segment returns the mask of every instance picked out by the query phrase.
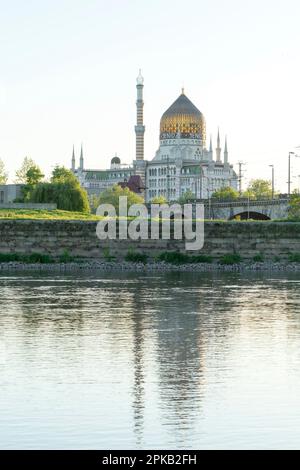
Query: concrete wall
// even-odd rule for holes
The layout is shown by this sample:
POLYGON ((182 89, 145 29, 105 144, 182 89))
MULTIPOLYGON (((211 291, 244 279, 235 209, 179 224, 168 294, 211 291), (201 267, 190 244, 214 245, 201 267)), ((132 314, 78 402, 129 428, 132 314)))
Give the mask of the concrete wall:
MULTIPOLYGON (((30 253, 35 252, 49 254, 53 256, 58 256, 66 250, 73 256, 91 258, 103 258, 105 248, 109 248, 110 254, 122 259, 129 250, 145 252, 151 257, 165 251, 185 251, 184 241, 170 240, 157 240, 135 241, 128 240, 100 241, 96 236, 96 222, 78 221, 14 220, 0 220, 0 253, 30 253)), ((273 259, 276 255, 286 259, 290 253, 300 253, 300 223, 292 223, 256 222, 246 223, 226 222, 228 223, 209 222, 205 223, 205 245, 201 253, 211 255, 216 258, 228 253, 236 252, 244 258, 250 258, 261 252, 266 258, 273 259)))
POLYGON ((5 204, 12 203, 16 198, 21 197, 21 190, 24 185, 20 184, 8 184, 6 185, 0 185, 0 202, 1 204, 5 204))

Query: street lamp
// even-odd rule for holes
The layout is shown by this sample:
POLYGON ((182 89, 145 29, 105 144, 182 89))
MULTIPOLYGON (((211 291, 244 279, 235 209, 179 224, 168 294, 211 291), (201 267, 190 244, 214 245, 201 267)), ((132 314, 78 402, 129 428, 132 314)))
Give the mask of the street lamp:
MULTIPOLYGON (((300 157, 300 156, 295 154, 295 152, 289 152, 288 165, 288 196, 290 196, 291 192, 291 155, 294 155, 296 157, 300 157)), ((297 148, 299 148, 298 146, 297 148)))
POLYGON ((274 192, 275 183, 274 172, 275 174, 274 165, 269 165, 270 168, 272 168, 272 201, 274 198, 274 194, 275 190, 274 192))

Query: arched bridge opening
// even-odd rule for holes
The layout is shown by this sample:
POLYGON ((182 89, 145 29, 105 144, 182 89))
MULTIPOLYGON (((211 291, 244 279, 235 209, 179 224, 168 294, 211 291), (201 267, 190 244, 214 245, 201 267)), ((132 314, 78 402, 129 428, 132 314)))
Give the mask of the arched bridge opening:
POLYGON ((236 214, 228 219, 231 220, 271 220, 271 218, 263 213, 250 211, 246 211, 244 212, 243 212, 236 214))

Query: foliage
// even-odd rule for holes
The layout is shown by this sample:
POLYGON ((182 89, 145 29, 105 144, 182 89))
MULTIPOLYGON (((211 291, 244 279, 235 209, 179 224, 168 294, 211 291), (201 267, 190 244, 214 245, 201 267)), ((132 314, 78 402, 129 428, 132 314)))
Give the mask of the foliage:
POLYGON ((90 208, 87 193, 79 184, 78 180, 74 181, 70 181, 51 183, 41 183, 35 186, 31 192, 30 190, 28 201, 34 203, 53 203, 57 204, 57 208, 61 210, 90 213, 90 208))
POLYGON ((230 265, 239 264, 242 260, 240 255, 235 253, 231 254, 224 255, 220 260, 220 263, 223 265, 230 265))
POLYGON ((30 186, 33 186, 41 182, 41 181, 44 177, 44 175, 41 171, 39 167, 37 165, 33 165, 27 170, 26 175, 26 184, 30 186))
POLYGON ((67 263, 73 261, 74 258, 71 256, 68 250, 64 250, 63 254, 61 256, 60 254, 59 261, 62 263, 67 263))
POLYGON ((205 263, 211 263, 212 261, 212 257, 204 255, 192 255, 192 256, 185 253, 177 252, 164 252, 160 254, 159 254, 157 258, 158 261, 162 261, 173 264, 205 263))
POLYGON ((152 199, 151 203, 156 204, 161 204, 159 205, 166 204, 168 202, 166 198, 165 197, 161 195, 162 196, 157 196, 152 199))
POLYGON ((231 187, 225 187, 216 191, 212 194, 212 198, 215 198, 221 200, 234 200, 238 198, 240 196, 239 195, 238 191, 231 187))
POLYGON ((78 179, 77 178, 72 171, 62 166, 56 166, 53 171, 52 173, 51 180, 50 178, 51 183, 60 183, 73 182, 74 184, 79 183, 78 179))
POLYGON ((258 254, 254 256, 253 259, 254 262, 263 262, 264 260, 264 258, 262 254, 258 254))
POLYGON ((289 261, 295 263, 300 263, 300 253, 292 253, 294 254, 290 254, 289 257, 289 261))
POLYGON ((148 256, 145 254, 134 252, 133 250, 129 250, 126 256, 125 257, 125 261, 145 264, 147 262, 148 256))
POLYGON ((192 191, 188 190, 178 199, 179 204, 185 204, 195 199, 195 195, 192 191))
POLYGON ((21 166, 19 170, 16 171, 16 176, 15 183, 18 184, 27 184, 27 173, 32 167, 36 167, 36 165, 32 158, 26 157, 25 157, 21 166))
POLYGON ((129 190, 129 188, 123 188, 119 185, 114 185, 113 187, 109 188, 100 194, 97 202, 96 200, 97 207, 102 204, 109 204, 113 205, 116 210, 117 215, 118 214, 119 208, 119 197, 127 197, 127 202, 128 208, 134 204, 143 204, 144 200, 141 196, 129 190))
POLYGON ((291 196, 289 204, 289 208, 288 219, 293 220, 299 220, 300 218, 300 196, 298 192, 293 192, 293 194, 291 196))
POLYGON ((112 256, 110 253, 110 251, 109 247, 105 247, 103 250, 103 255, 106 261, 110 262, 114 260, 115 260, 115 256, 112 256))
POLYGON ((0 158, 0 184, 6 184, 8 179, 8 174, 5 169, 5 165, 3 161, 0 158))
POLYGON ((48 255, 37 253, 32 253, 28 255, 20 253, 0 253, 0 262, 4 263, 5 262, 12 262, 33 263, 38 263, 45 264, 54 263, 55 261, 53 258, 48 255))
POLYGON ((243 196, 252 199, 262 199, 271 198, 272 196, 272 185, 270 181, 261 179, 254 179, 252 180, 251 180, 249 185, 247 189, 243 194, 243 196))

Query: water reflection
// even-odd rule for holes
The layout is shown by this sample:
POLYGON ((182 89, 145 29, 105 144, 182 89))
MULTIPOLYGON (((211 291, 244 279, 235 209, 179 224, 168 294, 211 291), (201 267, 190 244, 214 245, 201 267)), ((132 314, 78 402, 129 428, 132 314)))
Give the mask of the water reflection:
POLYGON ((3 424, 0 434, 0 448, 160 448, 300 447, 298 396, 300 392, 299 353, 300 326, 299 280, 297 275, 280 276, 225 274, 175 274, 155 275, 135 274, 43 275, 36 276, 31 273, 23 276, 6 275, 1 277, 0 298, 0 338, 6 347, 6 363, 0 363, 0 419, 3 424))

